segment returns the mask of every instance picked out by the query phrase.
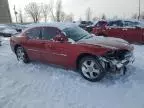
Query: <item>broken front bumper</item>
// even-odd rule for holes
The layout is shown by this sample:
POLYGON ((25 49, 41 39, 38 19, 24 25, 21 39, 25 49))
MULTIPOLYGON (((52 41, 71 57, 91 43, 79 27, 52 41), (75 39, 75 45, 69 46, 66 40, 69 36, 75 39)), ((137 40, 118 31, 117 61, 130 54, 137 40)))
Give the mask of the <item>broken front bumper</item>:
POLYGON ((114 65, 119 69, 129 64, 129 63, 133 63, 135 59, 133 55, 132 57, 127 58, 121 61, 119 61, 113 62, 112 60, 113 65, 114 65))
POLYGON ((114 59, 110 59, 102 57, 101 58, 102 61, 108 63, 112 69, 113 68, 115 67, 116 69, 120 69, 125 66, 129 64, 134 62, 135 60, 134 55, 133 57, 133 53, 129 53, 131 54, 125 55, 125 59, 121 60, 114 59))

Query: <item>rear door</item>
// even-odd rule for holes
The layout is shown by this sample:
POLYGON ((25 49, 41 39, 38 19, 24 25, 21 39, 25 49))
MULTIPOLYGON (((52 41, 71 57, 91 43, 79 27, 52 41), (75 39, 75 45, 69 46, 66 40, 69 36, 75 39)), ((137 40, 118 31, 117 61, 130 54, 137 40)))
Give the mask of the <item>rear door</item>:
POLYGON ((124 26, 123 31, 125 35, 127 41, 132 42, 142 42, 143 37, 142 33, 142 29, 140 27, 136 27, 136 23, 135 25, 136 22, 128 21, 124 21, 124 26))
POLYGON ((27 52, 30 59, 35 60, 41 60, 40 55, 41 52, 44 48, 44 44, 41 40, 41 28, 39 27, 31 29, 30 29, 25 32, 24 35, 26 35, 28 37, 27 40, 28 41, 24 41, 23 45, 27 52))
POLYGON ((110 21, 107 27, 106 28, 106 35, 110 37, 122 38, 126 38, 124 37, 123 28, 123 24, 121 20, 117 20, 119 21, 110 21))

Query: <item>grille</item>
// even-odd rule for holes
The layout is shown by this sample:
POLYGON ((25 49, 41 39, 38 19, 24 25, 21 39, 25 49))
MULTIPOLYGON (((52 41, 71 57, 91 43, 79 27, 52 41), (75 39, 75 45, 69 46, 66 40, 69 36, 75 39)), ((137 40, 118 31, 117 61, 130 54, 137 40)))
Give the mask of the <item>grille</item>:
POLYGON ((107 57, 105 58, 112 59, 123 60, 124 59, 130 56, 131 56, 131 52, 127 50, 115 50, 117 51, 112 51, 108 52, 105 56, 107 57))

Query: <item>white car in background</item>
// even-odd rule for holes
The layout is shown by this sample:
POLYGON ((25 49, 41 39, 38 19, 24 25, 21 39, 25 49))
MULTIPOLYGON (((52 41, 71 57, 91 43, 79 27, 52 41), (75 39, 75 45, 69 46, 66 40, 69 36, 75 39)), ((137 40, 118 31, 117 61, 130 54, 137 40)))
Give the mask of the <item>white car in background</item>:
POLYGON ((0 47, 2 44, 1 35, 0 38, 0 47))
POLYGON ((12 37, 11 36, 18 33, 16 30, 6 25, 2 24, 0 26, 0 36, 8 37, 12 37))

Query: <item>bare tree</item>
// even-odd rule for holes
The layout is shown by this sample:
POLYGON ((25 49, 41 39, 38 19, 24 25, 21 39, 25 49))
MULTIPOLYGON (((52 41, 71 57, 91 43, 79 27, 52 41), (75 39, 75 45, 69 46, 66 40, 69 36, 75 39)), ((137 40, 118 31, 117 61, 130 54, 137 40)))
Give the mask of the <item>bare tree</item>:
POLYGON ((49 6, 50 12, 53 20, 56 21, 54 13, 54 2, 55 1, 51 0, 49 6))
POLYGON ((140 20, 141 14, 141 0, 139 0, 139 11, 138 20, 140 20))
POLYGON ((60 22, 65 20, 66 16, 65 12, 63 11, 62 10, 62 0, 57 0, 55 8, 54 7, 54 2, 51 0, 50 5, 50 12, 52 16, 52 19, 55 21, 60 22))
POLYGON ((19 18, 19 22, 22 23, 24 22, 22 11, 20 8, 18 16, 19 18))
POLYGON ((138 19, 138 15, 137 14, 133 14, 132 17, 132 19, 138 19))
POLYGON ((98 19, 98 17, 93 17, 92 19, 93 21, 97 21, 98 19))
POLYGON ((17 17, 18 11, 17 13, 16 8, 14 4, 14 8, 13 8, 16 20, 16 23, 18 23, 17 17))
POLYGON ((101 18, 102 20, 106 20, 106 15, 104 13, 101 18))
POLYGON ((89 7, 86 11, 86 20, 89 21, 91 20, 92 14, 91 8, 89 7))
POLYGON ((46 4, 42 4, 41 9, 42 7, 42 12, 45 22, 47 22, 47 19, 50 12, 50 5, 46 4))
POLYGON ((36 2, 33 2, 29 3, 27 6, 26 4, 25 10, 28 15, 32 18, 35 23, 39 21, 40 18, 41 8, 36 2))
POLYGON ((74 15, 72 13, 68 15, 66 15, 66 19, 65 20, 69 22, 73 22, 74 19, 74 15))
POLYGON ((61 12, 60 19, 59 23, 60 21, 63 22, 66 20, 66 16, 65 12, 61 12))
POLYGON ((62 1, 61 0, 57 0, 56 7, 56 21, 59 22, 61 21, 62 9, 62 1))
POLYGON ((114 15, 116 16, 112 16, 114 17, 111 19, 116 20, 118 19, 118 16, 114 15))
POLYGON ((144 21, 144 12, 142 12, 141 15, 141 19, 143 19, 144 21))

